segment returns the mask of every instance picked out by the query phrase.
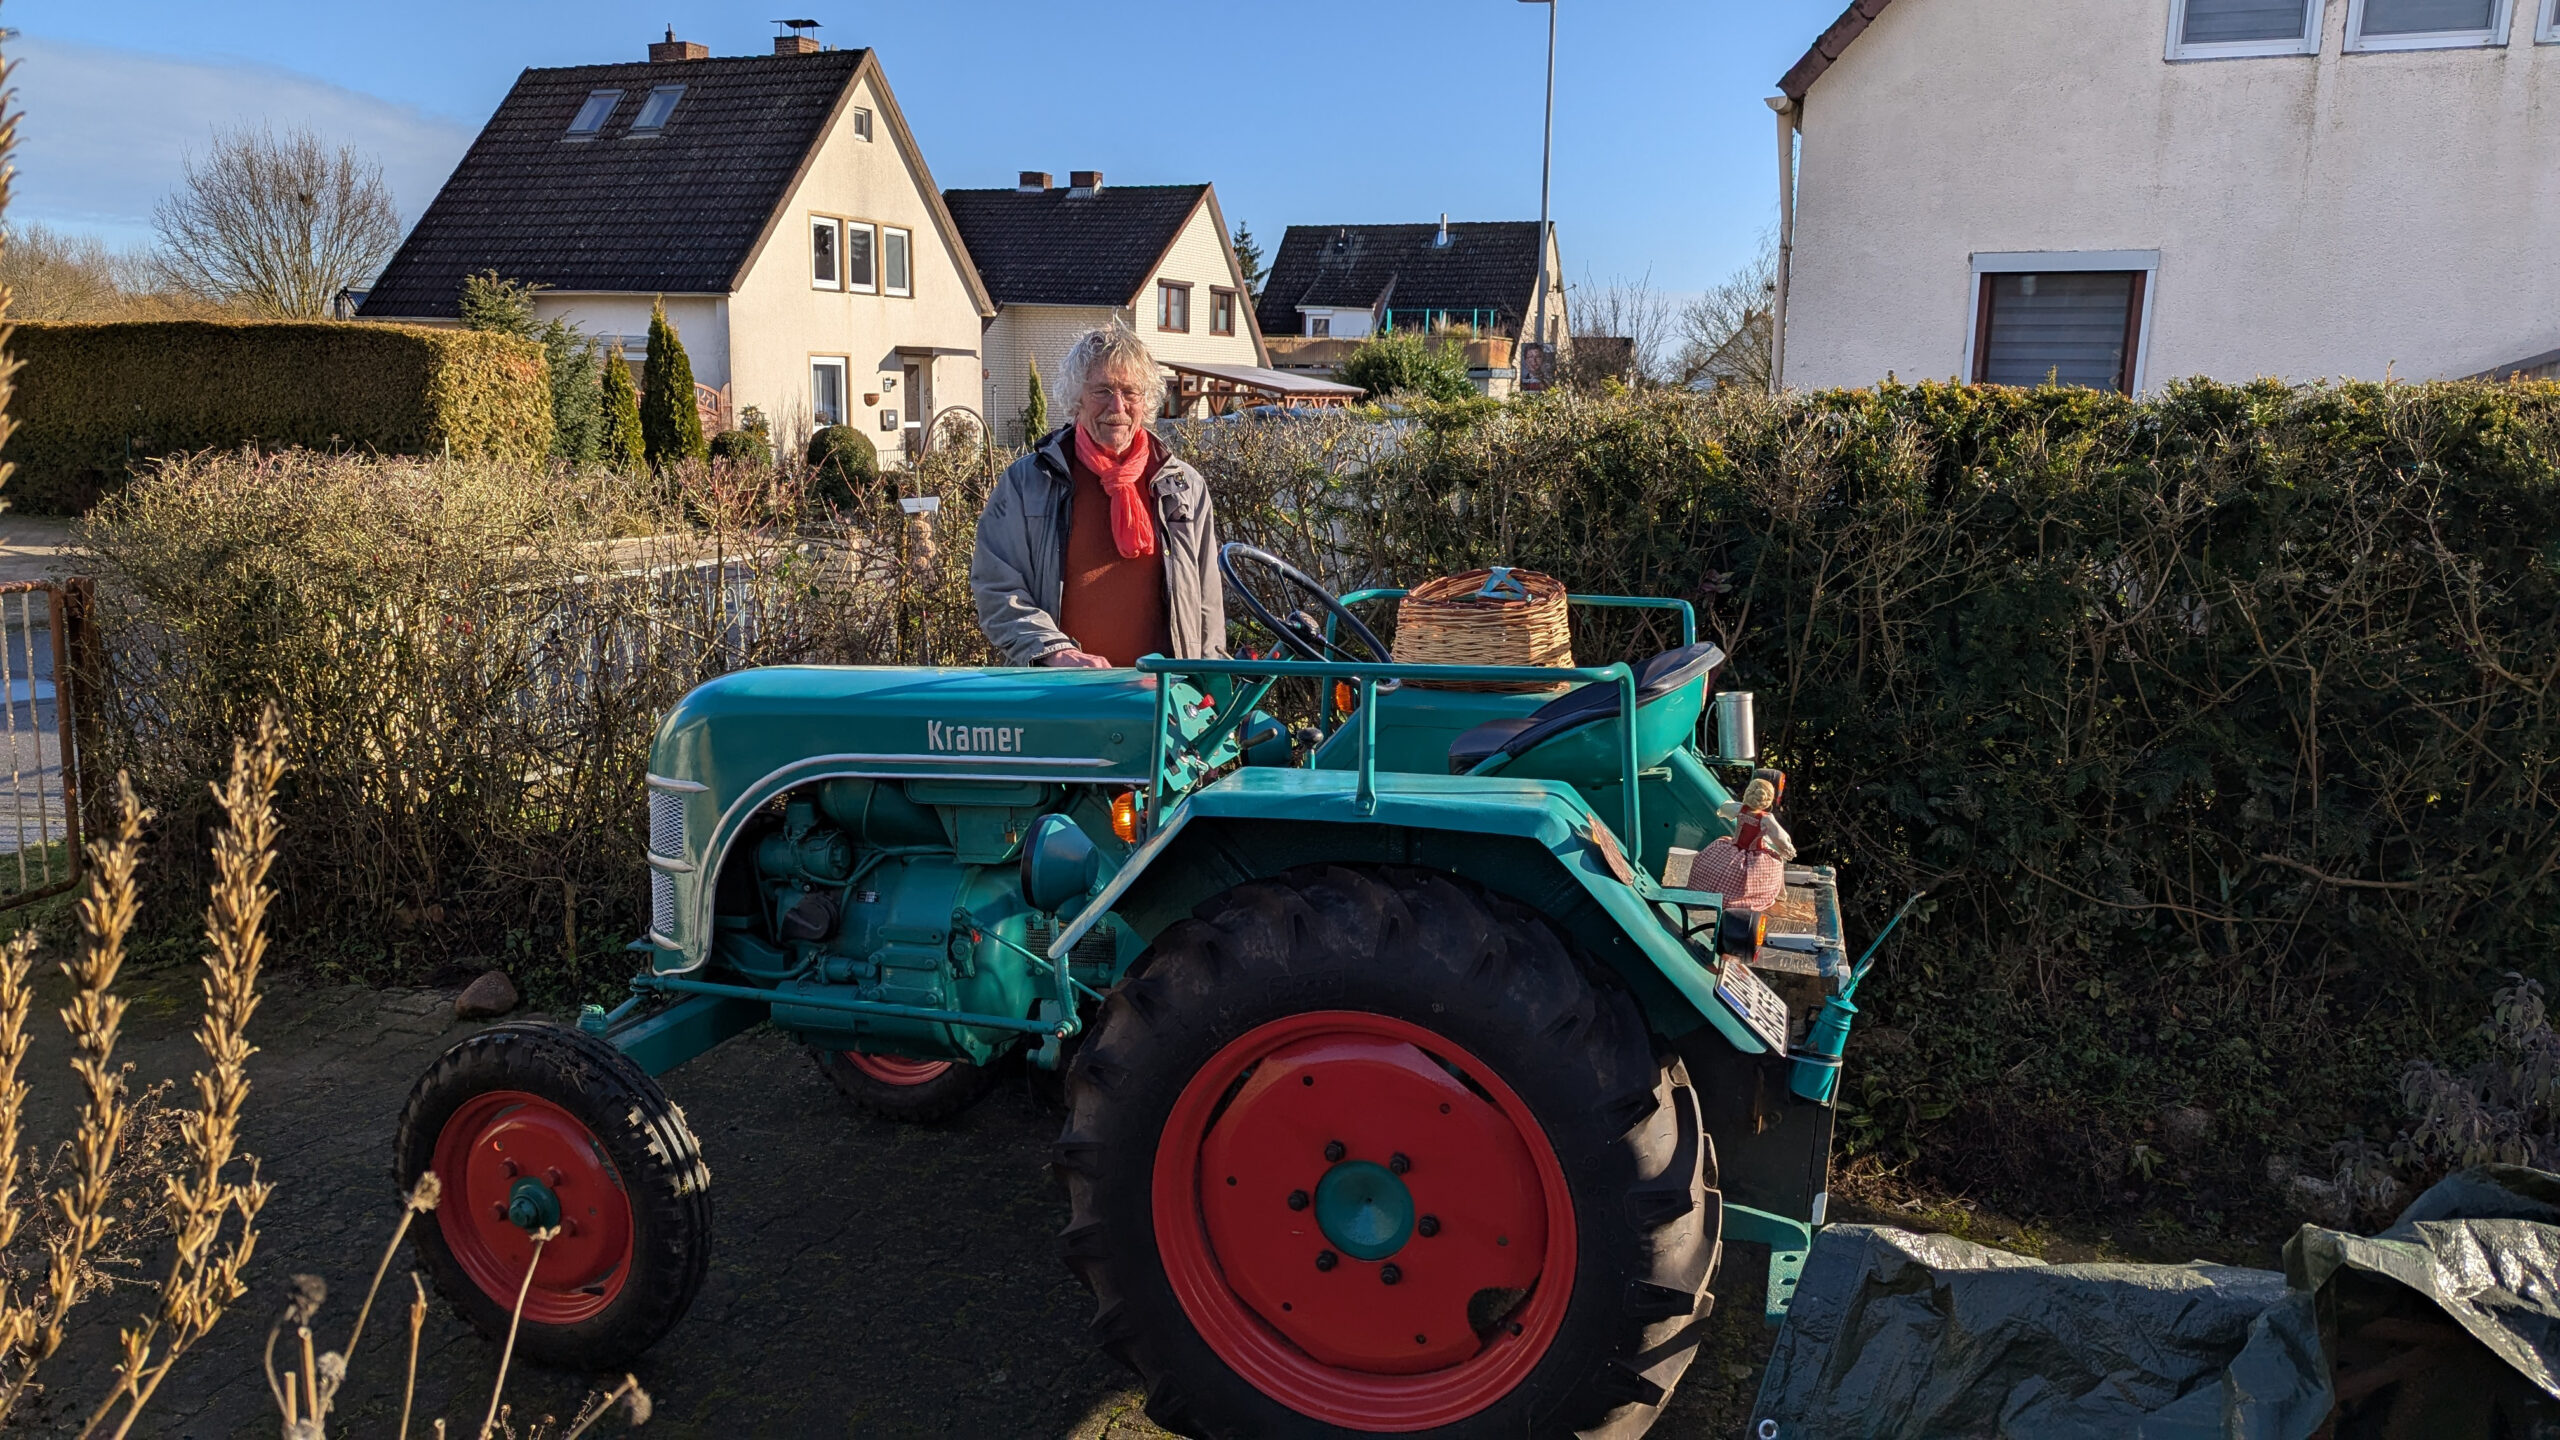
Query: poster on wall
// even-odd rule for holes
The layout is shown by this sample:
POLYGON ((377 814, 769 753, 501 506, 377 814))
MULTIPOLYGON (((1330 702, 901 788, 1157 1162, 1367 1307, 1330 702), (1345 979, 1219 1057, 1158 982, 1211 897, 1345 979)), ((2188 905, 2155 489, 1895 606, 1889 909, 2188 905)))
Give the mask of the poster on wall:
POLYGON ((1518 385, 1524 391, 1541 391, 1549 387, 1553 381, 1554 358, 1553 346, 1530 341, 1519 346, 1518 363, 1518 385))

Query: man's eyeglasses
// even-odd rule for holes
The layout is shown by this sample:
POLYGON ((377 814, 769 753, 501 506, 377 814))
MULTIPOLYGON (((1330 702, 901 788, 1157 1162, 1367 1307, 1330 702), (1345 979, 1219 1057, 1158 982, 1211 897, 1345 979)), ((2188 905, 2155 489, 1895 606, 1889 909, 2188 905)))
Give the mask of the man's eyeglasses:
POLYGON ((1103 384, 1095 384, 1087 387, 1085 392, 1088 398, 1096 400, 1118 399, 1133 409, 1141 408, 1148 398, 1144 389, 1103 384))

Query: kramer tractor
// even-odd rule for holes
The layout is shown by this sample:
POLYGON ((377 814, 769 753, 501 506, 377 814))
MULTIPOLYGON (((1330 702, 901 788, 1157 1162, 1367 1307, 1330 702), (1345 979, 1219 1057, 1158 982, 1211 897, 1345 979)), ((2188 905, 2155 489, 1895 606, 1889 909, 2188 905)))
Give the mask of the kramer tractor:
POLYGON ((1400 663, 1351 607, 1405 591, 1340 595, 1262 550, 1227 544, 1221 569, 1273 646, 1266 658, 1142 661, 1133 669, 774 667, 729 674, 692 690, 658 728, 647 777, 652 910, 629 1000, 566 1025, 504 1022, 459 1042, 418 1080, 399 1123, 397 1178, 438 1173, 445 1198, 416 1245, 439 1289, 486 1335, 505 1336, 521 1297, 520 1351, 558 1367, 616 1370, 671 1330, 703 1284, 712 1236, 706 1157, 655 1078, 760 1023, 797 1038, 858 1107, 928 1121, 967 1106, 1008 1056, 1063 1075, 1066 1116, 1053 1158, 1072 1207, 1063 1257, 1095 1294, 1094 1339, 1139 1374, 1154 1419, 1190 1435, 1641 1436, 1693 1359, 1725 1242, 1768 1247, 1768 1319, 1781 1317, 1824 1209, 1839 1059, 1856 1006, 1832 870, 1794 864, 1760 911, 1686 888, 1688 855, 1735 830, 1733 798, 1756 776, 1749 694, 1714 692, 1722 656, 1678 599, 1571 596, 1574 607, 1635 607, 1683 643, 1647 658, 1578 669, 1400 663), (1316 698, 1294 731, 1264 709, 1288 681, 1316 698))

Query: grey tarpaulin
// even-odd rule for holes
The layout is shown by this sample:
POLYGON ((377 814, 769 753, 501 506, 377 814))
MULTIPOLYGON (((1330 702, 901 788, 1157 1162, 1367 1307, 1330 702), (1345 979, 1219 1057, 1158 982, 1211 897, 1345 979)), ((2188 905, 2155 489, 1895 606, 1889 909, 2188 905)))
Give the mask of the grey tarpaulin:
POLYGON ((2214 1265, 2048 1264, 1968 1242, 1874 1226, 1836 1225, 1819 1233, 1755 1402, 1754 1440, 2016 1437, 2020 1440, 2303 1440, 2321 1427, 2338 1397, 2375 1407, 2370 1428, 2342 1423, 2338 1434, 2373 1433, 2485 1434, 2443 1407, 2509 1434, 2558 1434, 2560 1385, 2560 1176, 2494 1165, 2464 1172, 2430 1189, 2388 1229, 2370 1238, 2306 1225, 2287 1246, 2285 1273, 2214 1265), (2505 1365, 2480 1360, 2488 1375, 2424 1394, 2389 1377, 2453 1373, 2462 1357, 2437 1347, 2463 1338, 2442 1323, 2448 1317, 2505 1365), (2407 1341, 2394 1354, 2376 1335, 2407 1341))

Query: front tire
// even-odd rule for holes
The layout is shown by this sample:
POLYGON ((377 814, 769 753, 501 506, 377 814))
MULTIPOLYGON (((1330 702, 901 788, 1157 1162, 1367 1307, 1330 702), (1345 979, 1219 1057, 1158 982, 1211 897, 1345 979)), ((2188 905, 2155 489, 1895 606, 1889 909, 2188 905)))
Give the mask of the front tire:
POLYGON ((1056 1153, 1075 1210, 1065 1237, 1068 1261, 1097 1297, 1096 1339, 1140 1375, 1156 1423, 1194 1435, 1641 1436, 1695 1354, 1721 1234, 1712 1155, 1682 1068, 1660 1061, 1631 997, 1594 984, 1539 915, 1429 872, 1315 867, 1236 887, 1166 931, 1106 1004, 1068 1078, 1069 1117, 1056 1153))
POLYGON ((985 1096, 997 1081, 994 1069, 958 1060, 919 1061, 891 1055, 812 1047, 811 1053, 817 1064, 846 1102, 862 1114, 899 1123, 930 1124, 951 1120, 985 1096))
POLYGON ((460 1314, 485 1336, 502 1341, 523 1292, 517 1351, 544 1364, 591 1371, 623 1369, 681 1320, 707 1273, 711 1219, 706 1165, 681 1113, 649 1076, 606 1042, 575 1030, 540 1023, 501 1024, 464 1039, 435 1062, 414 1086, 399 1125, 394 1172, 405 1190, 432 1168, 442 1181, 442 1203, 412 1229, 417 1260, 460 1314), (534 1266, 533 1231, 556 1226, 534 1266))

